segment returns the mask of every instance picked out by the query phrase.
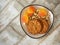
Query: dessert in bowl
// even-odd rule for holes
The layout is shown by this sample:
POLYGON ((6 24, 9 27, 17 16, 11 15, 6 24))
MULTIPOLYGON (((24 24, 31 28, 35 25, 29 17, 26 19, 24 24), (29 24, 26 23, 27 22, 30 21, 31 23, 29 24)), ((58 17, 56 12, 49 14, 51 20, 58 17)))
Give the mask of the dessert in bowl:
POLYGON ((34 4, 33 5, 29 5, 23 8, 20 14, 20 23, 22 28, 27 35, 33 38, 39 38, 45 36, 49 31, 53 23, 53 13, 47 8, 43 6, 34 4))

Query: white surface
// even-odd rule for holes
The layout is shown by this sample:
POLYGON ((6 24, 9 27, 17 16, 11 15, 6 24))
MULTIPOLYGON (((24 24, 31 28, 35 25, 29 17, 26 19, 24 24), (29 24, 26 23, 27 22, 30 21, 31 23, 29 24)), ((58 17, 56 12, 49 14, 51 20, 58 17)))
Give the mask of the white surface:
MULTIPOLYGON (((1 7, 0 8, 2 8, 3 9, 2 12, 0 13, 0 45, 60 45, 60 4, 58 4, 59 3, 59 0, 53 0, 53 1, 51 0, 50 2, 49 0, 36 0, 36 2, 34 2, 34 4, 40 4, 40 5, 43 5, 47 7, 50 9, 54 12, 54 23, 50 33, 48 34, 48 36, 45 36, 44 38, 40 38, 40 39, 32 39, 32 38, 30 38, 30 37, 26 36, 26 34, 23 31, 20 25, 20 22, 19 22, 19 14, 23 7, 23 6, 26 6, 30 4, 32 2, 32 0, 29 1, 29 0, 26 0, 26 1, 25 0, 18 0, 16 1, 16 0, 13 0, 12 2, 9 2, 11 0, 7 1, 5 3, 3 2, 3 0, 0 0, 0 5, 5 5, 1 7), (10 3, 7 5, 8 2, 10 3), (4 10, 3 7, 5 7, 4 10), (5 7, 6 4, 7 6, 5 7), (1 2, 2 1, 2 3, 1 2), (26 2, 26 1, 28 1, 26 2), (29 2, 27 3, 27 2, 29 2), (4 3, 2 4, 2 3, 4 3), (15 19, 13 20, 13 19, 15 19), (7 26, 7 25, 9 25, 7 26), (3 30, 3 29, 5 29, 3 30), (51 2, 52 1, 52 2, 51 2), (56 2, 57 2, 57 3, 56 2), (53 33, 52 32, 53 32, 53 33), (49 35, 50 34, 50 35, 49 35)), ((5 1, 5 0, 4 0, 5 1)))

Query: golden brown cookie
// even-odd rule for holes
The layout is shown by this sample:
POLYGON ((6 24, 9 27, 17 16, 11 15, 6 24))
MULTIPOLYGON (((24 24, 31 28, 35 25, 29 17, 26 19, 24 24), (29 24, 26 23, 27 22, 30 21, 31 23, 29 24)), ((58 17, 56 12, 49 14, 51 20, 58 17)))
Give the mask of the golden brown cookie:
POLYGON ((28 24, 26 25, 28 30, 27 31, 32 34, 39 34, 39 33, 42 29, 42 25, 41 21, 37 19, 32 19, 34 20, 30 20, 28 24))
POLYGON ((42 34, 43 34, 47 32, 49 27, 49 25, 48 20, 42 19, 41 20, 43 23, 43 28, 41 32, 39 33, 42 34))

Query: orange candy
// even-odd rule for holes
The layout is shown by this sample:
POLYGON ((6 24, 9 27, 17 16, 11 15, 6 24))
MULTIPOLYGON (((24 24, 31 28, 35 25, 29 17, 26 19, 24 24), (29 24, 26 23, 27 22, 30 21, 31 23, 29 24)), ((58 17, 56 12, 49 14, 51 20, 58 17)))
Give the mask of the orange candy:
POLYGON ((28 16, 27 15, 23 15, 22 17, 22 21, 23 23, 27 23, 28 21, 28 16))
POLYGON ((36 7, 30 6, 29 6, 26 11, 27 11, 28 15, 31 16, 32 16, 36 9, 34 8, 36 7))
POLYGON ((38 11, 39 11, 38 14, 39 16, 44 17, 48 14, 47 10, 44 8, 39 8, 38 11))

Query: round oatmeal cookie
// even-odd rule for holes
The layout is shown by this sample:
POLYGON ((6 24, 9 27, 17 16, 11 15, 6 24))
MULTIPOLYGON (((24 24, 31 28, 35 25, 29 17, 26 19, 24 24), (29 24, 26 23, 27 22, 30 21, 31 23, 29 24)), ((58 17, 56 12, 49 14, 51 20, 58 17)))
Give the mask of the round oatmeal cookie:
POLYGON ((42 19, 41 20, 43 23, 43 27, 41 32, 39 33, 42 34, 43 34, 47 32, 49 27, 49 25, 48 20, 42 19))
POLYGON ((39 34, 39 33, 42 29, 42 22, 38 19, 32 19, 34 20, 30 20, 26 25, 27 27, 27 31, 30 33, 36 35, 34 34, 39 34))

